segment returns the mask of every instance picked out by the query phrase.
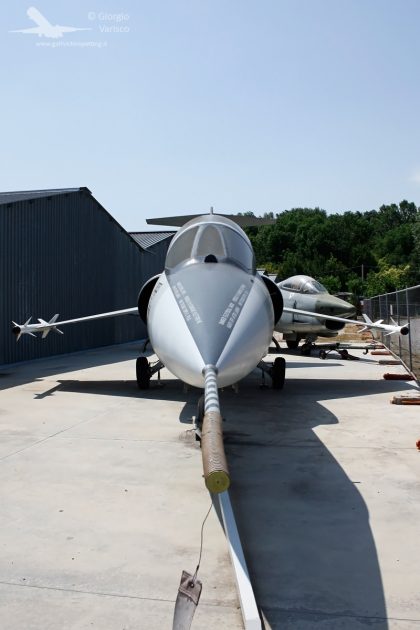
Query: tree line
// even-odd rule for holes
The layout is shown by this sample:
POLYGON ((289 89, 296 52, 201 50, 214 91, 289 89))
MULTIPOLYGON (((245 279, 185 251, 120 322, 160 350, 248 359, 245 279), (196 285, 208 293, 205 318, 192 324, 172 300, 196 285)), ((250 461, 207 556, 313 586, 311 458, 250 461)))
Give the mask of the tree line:
POLYGON ((258 267, 264 267, 271 273, 277 273, 279 280, 298 274, 306 274, 314 277, 326 286, 330 292, 348 291, 359 296, 371 296, 415 285, 420 283, 420 209, 414 203, 404 200, 397 204, 383 205, 377 210, 362 212, 346 212, 342 214, 328 214, 320 208, 295 208, 276 214, 267 212, 264 217, 276 219, 273 225, 245 228, 256 253, 258 267))

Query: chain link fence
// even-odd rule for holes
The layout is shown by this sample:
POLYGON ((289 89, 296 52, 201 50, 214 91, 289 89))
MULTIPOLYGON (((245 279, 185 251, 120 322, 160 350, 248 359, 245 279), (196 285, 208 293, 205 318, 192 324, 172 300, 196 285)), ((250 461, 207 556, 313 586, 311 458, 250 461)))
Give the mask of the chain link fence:
POLYGON ((420 285, 366 299, 363 301, 364 312, 374 321, 381 319, 386 323, 392 323, 392 318, 399 326, 408 322, 410 326, 410 333, 404 336, 395 334, 388 336, 380 332, 382 342, 394 353, 399 356, 407 368, 416 376, 418 381, 420 378, 420 285))

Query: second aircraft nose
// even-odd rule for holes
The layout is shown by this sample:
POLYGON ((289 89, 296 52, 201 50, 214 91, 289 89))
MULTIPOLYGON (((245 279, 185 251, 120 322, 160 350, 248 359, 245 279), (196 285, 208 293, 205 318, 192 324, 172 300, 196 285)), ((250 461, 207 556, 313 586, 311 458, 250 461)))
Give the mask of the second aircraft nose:
POLYGON ((346 318, 351 318, 355 316, 356 312, 355 307, 351 304, 339 298, 329 295, 331 296, 323 296, 321 300, 317 301, 316 304, 315 311, 322 314, 346 318))

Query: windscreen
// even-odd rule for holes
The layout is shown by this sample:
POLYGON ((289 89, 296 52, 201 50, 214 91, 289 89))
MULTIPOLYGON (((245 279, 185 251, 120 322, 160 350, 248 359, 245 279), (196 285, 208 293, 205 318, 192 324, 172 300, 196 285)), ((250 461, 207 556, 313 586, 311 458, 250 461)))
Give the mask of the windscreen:
POLYGON ((166 268, 172 269, 191 258, 195 239, 199 228, 197 227, 193 227, 181 233, 174 238, 168 250, 166 261, 166 268))
POLYGON ((200 262, 231 262, 250 272, 255 274, 255 262, 254 253, 250 244, 236 229, 221 223, 212 222, 199 225, 194 225, 179 234, 172 242, 168 251, 166 262, 166 268, 169 272, 183 264, 190 264, 200 262))
POLYGON ((309 294, 315 294, 328 293, 327 289, 319 282, 312 278, 308 276, 302 275, 297 275, 299 276, 294 276, 280 283, 281 288, 295 292, 309 294))

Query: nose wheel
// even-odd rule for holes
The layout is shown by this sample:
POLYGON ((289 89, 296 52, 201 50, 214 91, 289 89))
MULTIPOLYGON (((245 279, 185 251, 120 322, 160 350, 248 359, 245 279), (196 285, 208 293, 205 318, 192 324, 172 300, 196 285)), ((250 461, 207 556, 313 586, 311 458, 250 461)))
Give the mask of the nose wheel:
POLYGON ((141 356, 136 359, 136 377, 138 388, 142 390, 149 389, 150 385, 150 380, 153 375, 158 371, 158 381, 160 381, 160 370, 165 366, 161 361, 151 364, 145 356, 141 356))
POLYGON ((272 385, 272 389, 282 389, 284 386, 285 379, 286 363, 284 357, 277 357, 275 360, 271 369, 272 385))
POLYGON ((307 341, 301 346, 300 350, 302 355, 305 356, 310 356, 311 354, 312 349, 315 347, 313 343, 307 341))
POLYGON ((149 389, 150 385, 150 380, 151 376, 149 363, 146 357, 141 356, 136 359, 136 376, 137 382, 139 389, 149 389))
POLYGON ((197 405, 196 415, 195 420, 195 440, 201 442, 201 434, 204 416, 204 406, 205 398, 204 400, 204 393, 199 399, 197 405))
POLYGON ((271 365, 261 360, 258 366, 262 372, 263 381, 262 388, 268 387, 265 384, 265 374, 268 374, 270 376, 272 383, 272 389, 282 389, 284 386, 285 379, 286 363, 284 357, 277 357, 271 365))

